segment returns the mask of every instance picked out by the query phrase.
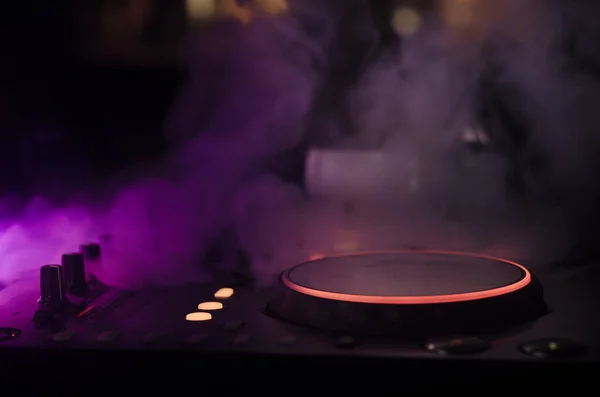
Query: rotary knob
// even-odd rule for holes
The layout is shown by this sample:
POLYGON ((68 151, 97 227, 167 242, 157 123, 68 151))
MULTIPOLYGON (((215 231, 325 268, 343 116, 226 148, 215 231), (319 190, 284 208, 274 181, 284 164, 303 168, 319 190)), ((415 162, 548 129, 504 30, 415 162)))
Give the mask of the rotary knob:
POLYGON ((84 255, 80 253, 69 253, 62 256, 62 268, 65 293, 70 297, 75 297, 81 299, 86 298, 88 290, 86 278, 84 259, 84 255))
POLYGON ((40 272, 40 295, 39 304, 44 307, 53 310, 60 309, 63 305, 65 293, 63 286, 62 268, 58 265, 46 265, 41 267, 40 272))

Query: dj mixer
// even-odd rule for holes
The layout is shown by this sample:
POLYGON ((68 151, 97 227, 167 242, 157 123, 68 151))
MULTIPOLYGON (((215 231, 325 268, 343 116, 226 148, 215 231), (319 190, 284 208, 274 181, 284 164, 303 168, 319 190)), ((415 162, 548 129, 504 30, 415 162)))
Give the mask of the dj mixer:
POLYGON ((158 371, 180 371, 182 367, 213 376, 221 371, 268 376, 285 376, 298 371, 311 379, 327 376, 335 382, 347 382, 331 372, 346 371, 344 377, 362 377, 375 368, 397 371, 403 384, 424 382, 424 376, 410 373, 429 374, 432 383, 445 377, 472 381, 476 377, 506 377, 532 376, 539 367, 545 370, 572 368, 593 364, 600 356, 597 287, 597 267, 592 266, 575 271, 533 273, 523 264, 479 254, 420 250, 368 252, 318 258, 293 267, 279 275, 271 285, 258 284, 251 278, 234 273, 204 284, 169 287, 149 287, 136 290, 120 290, 104 286, 86 271, 86 266, 98 266, 103 261, 99 244, 82 245, 81 252, 62 255, 62 264, 41 266, 38 280, 23 279, 0 290, 0 369, 28 367, 30 371, 44 371, 69 364, 69 372, 121 374, 135 368, 151 378, 158 371))

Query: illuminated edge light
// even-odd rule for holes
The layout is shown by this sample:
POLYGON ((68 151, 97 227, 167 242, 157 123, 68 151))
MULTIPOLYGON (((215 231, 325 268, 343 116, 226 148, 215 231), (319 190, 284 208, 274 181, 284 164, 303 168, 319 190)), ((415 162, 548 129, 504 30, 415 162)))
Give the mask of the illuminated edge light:
POLYGON ((219 290, 215 292, 214 297, 218 299, 227 299, 229 298, 234 294, 234 290, 231 288, 220 288, 219 290))
POLYGON ((384 251, 370 251, 328 256, 319 260, 330 258, 337 258, 381 254, 419 254, 460 256, 497 261, 517 267, 524 272, 523 278, 515 283, 505 286, 481 291, 453 294, 416 296, 381 296, 348 294, 319 290, 299 285, 288 279, 288 274, 295 268, 314 261, 304 262, 288 270, 282 274, 281 279, 285 286, 299 293, 319 298, 347 302, 359 303, 400 305, 405 304, 435 304, 471 301, 500 296, 520 290, 530 284, 532 279, 530 272, 523 266, 513 261, 482 254, 437 250, 388 250, 384 251))
POLYGON ((212 302, 203 302, 198 305, 198 309, 201 310, 211 311, 212 310, 220 310, 224 307, 223 303, 219 302, 214 302, 210 301, 212 302))
POLYGON ((211 313, 203 312, 195 312, 191 313, 186 314, 186 320, 189 321, 195 322, 202 321, 207 321, 212 319, 212 315, 211 313))
POLYGON ((95 308, 95 305, 91 305, 79 313, 77 315, 78 318, 82 318, 95 308))

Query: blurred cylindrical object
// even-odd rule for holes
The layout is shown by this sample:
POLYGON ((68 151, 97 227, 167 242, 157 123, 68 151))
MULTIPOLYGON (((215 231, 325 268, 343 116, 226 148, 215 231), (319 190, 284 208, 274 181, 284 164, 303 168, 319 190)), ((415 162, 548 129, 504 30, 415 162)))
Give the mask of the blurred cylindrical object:
POLYGON ((85 297, 88 291, 86 277, 84 259, 84 255, 80 253, 69 253, 67 254, 63 254, 62 259, 62 268, 65 293, 77 297, 85 297))
POLYGON ((346 200, 371 201, 386 200, 399 195, 407 195, 417 190, 419 185, 418 154, 406 154, 402 153, 375 151, 310 149, 307 155, 305 170, 305 185, 310 195, 329 199, 346 200))
POLYGON ((43 265, 40 270, 40 298, 39 303, 42 305, 52 309, 58 309, 63 304, 65 293, 63 286, 62 270, 60 265, 43 265))
POLYGON ((94 243, 90 243, 88 244, 84 244, 80 246, 80 252, 84 257, 84 261, 92 260, 90 261, 99 260, 101 256, 101 248, 100 244, 94 243))
POLYGON ((102 258, 102 252, 101 245, 97 243, 88 243, 80 246, 80 252, 84 257, 85 268, 87 283, 93 283, 98 281, 98 274, 101 270, 102 258))

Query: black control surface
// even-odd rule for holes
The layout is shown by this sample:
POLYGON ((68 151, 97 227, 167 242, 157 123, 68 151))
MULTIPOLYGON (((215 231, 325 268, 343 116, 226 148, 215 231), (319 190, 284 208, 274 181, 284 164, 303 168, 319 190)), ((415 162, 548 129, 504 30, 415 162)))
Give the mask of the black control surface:
MULTIPOLYGON (((57 348, 78 351, 88 349, 161 352, 188 351, 221 354, 307 356, 374 358, 411 360, 416 359, 449 360, 454 358, 467 359, 534 362, 541 361, 587 361, 600 359, 598 336, 600 332, 596 318, 599 308, 596 289, 598 268, 590 267, 571 274, 541 274, 537 286, 544 285, 543 296, 537 295, 541 290, 536 287, 533 299, 538 305, 547 302, 551 310, 512 323, 507 327, 492 327, 484 332, 475 328, 461 332, 443 332, 406 335, 401 332, 382 335, 365 333, 358 326, 344 329, 318 328, 273 316, 266 308, 280 301, 282 285, 258 286, 247 280, 242 283, 238 277, 225 278, 208 283, 167 288, 151 287, 136 291, 124 291, 109 288, 88 280, 88 293, 84 304, 69 301, 63 309, 57 311, 40 303, 40 282, 38 278, 16 282, 0 292, 0 348, 57 348), (32 320, 44 313, 47 323, 37 324, 32 320)), ((518 312, 524 304, 522 300, 502 310, 518 312)), ((409 328, 421 323, 423 318, 416 317, 404 323, 409 328)), ((472 324, 471 319, 458 316, 447 321, 472 324)), ((361 317, 368 324, 377 324, 378 311, 371 318, 361 317)), ((346 312, 353 315, 352 304, 346 312)), ((526 290, 535 284, 531 284, 517 291, 526 290)), ((297 313, 304 309, 299 305, 297 313)))

